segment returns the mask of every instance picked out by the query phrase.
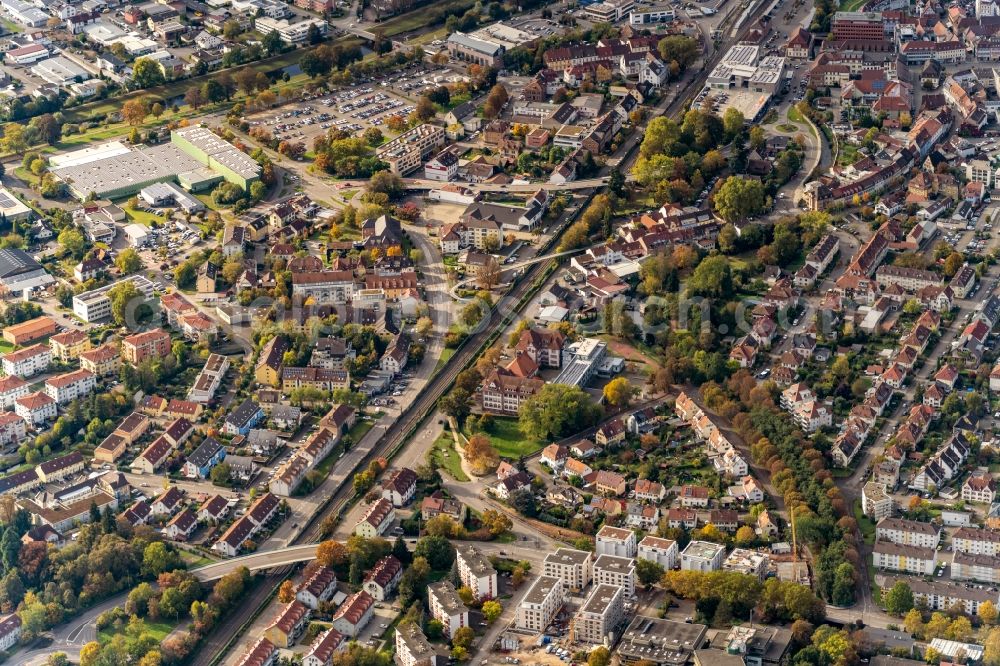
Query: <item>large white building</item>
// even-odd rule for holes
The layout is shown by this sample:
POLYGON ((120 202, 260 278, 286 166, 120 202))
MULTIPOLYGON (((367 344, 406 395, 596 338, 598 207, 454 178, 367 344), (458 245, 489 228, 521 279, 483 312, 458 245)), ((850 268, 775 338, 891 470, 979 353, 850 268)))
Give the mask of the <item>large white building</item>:
POLYGON ((593 564, 593 580, 595 585, 611 585, 623 587, 626 599, 634 596, 636 579, 635 568, 635 562, 633 558, 620 557, 612 555, 600 555, 593 564))
POLYGON ((126 282, 130 282, 137 288, 141 295, 136 302, 128 305, 126 310, 132 312, 140 305, 152 297, 154 286, 152 282, 143 276, 135 275, 87 292, 76 295, 73 299, 74 314, 86 322, 91 323, 105 319, 112 315, 112 304, 108 292, 117 285, 126 282))
POLYGON ((635 557, 637 551, 636 534, 631 530, 605 525, 599 531, 596 536, 596 547, 595 551, 597 555, 611 555, 621 557, 635 557))
POLYGON ((873 553, 873 564, 876 568, 907 572, 919 575, 933 575, 935 568, 935 550, 931 548, 899 544, 887 541, 878 541, 874 544, 873 553))
POLYGON ((96 387, 96 376, 88 370, 83 368, 48 379, 44 385, 45 393, 60 405, 64 405, 72 401, 85 396, 92 392, 96 387))
POLYGON ((444 633, 449 637, 454 636, 455 632, 460 628, 469 626, 468 610, 460 600, 454 587, 449 581, 443 580, 428 586, 428 604, 432 617, 440 622, 443 626, 444 633))
POLYGON ((885 484, 873 482, 867 482, 863 488, 862 493, 862 510, 864 515, 876 521, 880 521, 891 516, 893 511, 893 502, 891 496, 887 493, 885 484))
POLYGON ((979 555, 1000 556, 1000 531, 970 527, 960 527, 952 536, 954 551, 979 555))
POLYGON ((625 596, 623 588, 614 585, 600 584, 595 586, 587 600, 577 613, 574 620, 574 638, 581 642, 595 644, 604 644, 612 633, 624 620, 624 604, 625 596))
POLYGON ((687 546, 681 553, 681 569, 685 570, 706 572, 720 570, 726 550, 723 545, 710 542, 693 540, 687 546))
POLYGON ((583 590, 591 581, 593 573, 593 552, 568 548, 560 548, 553 553, 548 554, 543 563, 543 575, 561 579, 568 590, 575 591, 583 590))
POLYGON ((941 533, 941 528, 930 523, 887 517, 879 521, 876 526, 876 539, 880 541, 888 541, 896 544, 921 547, 922 548, 935 548, 940 541, 941 533))
POLYGON ((458 573, 463 585, 470 588, 477 599, 482 600, 491 599, 497 596, 497 572, 486 557, 473 547, 469 545, 461 544, 456 547, 456 558, 458 573))
POLYGON ((668 571, 674 568, 678 557, 678 547, 675 541, 658 537, 647 535, 638 543, 637 554, 638 558, 654 562, 658 564, 668 571))
POLYGON ((393 657, 397 666, 415 666, 433 659, 435 653, 432 647, 421 630, 418 623, 408 622, 397 626, 395 634, 395 653, 393 657))
POLYGON ((303 42, 307 39, 310 28, 314 26, 324 36, 327 31, 327 23, 318 19, 306 19, 294 22, 284 19, 264 16, 255 19, 255 28, 265 35, 277 31, 285 43, 298 44, 303 42))
POLYGON ((564 587, 562 578, 542 575, 535 580, 516 610, 515 624, 517 628, 538 633, 543 632, 564 603, 564 587))

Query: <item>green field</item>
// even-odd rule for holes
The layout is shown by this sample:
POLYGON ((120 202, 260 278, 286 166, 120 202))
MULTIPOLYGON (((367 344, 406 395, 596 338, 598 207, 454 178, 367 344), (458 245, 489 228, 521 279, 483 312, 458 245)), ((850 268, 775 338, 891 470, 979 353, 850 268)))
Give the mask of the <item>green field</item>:
POLYGON ((153 223, 161 224, 165 221, 162 216, 133 208, 127 205, 127 202, 121 202, 121 207, 130 221, 147 226, 152 226, 153 223))
POLYGON ((430 26, 443 21, 450 15, 460 15, 472 8, 476 3, 472 0, 442 0, 434 3, 432 7, 424 7, 390 19, 374 27, 372 32, 382 32, 385 37, 391 37, 430 26))
POLYGON ((467 482, 471 480, 465 473, 462 468, 460 458, 454 446, 454 442, 450 434, 444 432, 434 443, 430 453, 431 460, 436 468, 442 469, 459 482, 467 482))
MULTIPOLYGON (((174 628, 173 624, 163 621, 154 622, 146 619, 144 623, 147 630, 154 638, 161 642, 174 628)), ((98 632, 98 640, 103 643, 109 640, 118 633, 112 628, 108 628, 98 632)))
POLYGON ((790 106, 788 110, 787 115, 788 120, 794 123, 804 123, 805 119, 795 106, 790 106))
POLYGON ((180 553, 182 558, 189 568, 196 568, 213 564, 216 560, 211 559, 203 555, 184 550, 180 551, 180 553))
POLYGON ((521 432, 516 419, 495 417, 492 426, 487 434, 501 457, 515 459, 533 454, 543 448, 544 443, 533 439, 526 438, 521 432))
POLYGON ((4 339, 0 339, 0 353, 6 353, 14 350, 14 345, 4 339))
POLYGON ((453 348, 444 348, 435 367, 433 375, 435 374, 443 368, 454 355, 457 350, 453 348))

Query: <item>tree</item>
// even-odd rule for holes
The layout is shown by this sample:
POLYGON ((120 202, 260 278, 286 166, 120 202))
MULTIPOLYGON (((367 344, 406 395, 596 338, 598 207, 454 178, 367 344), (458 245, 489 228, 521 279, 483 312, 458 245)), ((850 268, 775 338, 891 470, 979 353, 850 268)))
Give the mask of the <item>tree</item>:
POLYGON ((943 655, 934 647, 928 647, 924 652, 924 658, 925 662, 929 664, 934 665, 940 664, 943 655))
POLYGON ((6 152, 11 153, 23 154, 28 148, 28 131, 25 125, 18 123, 10 123, 4 126, 3 138, 0 142, 0 148, 6 152))
POLYGON ((989 631, 983 644, 984 648, 984 659, 983 663, 989 666, 996 666, 1000 665, 1000 628, 992 628, 989 631))
POLYGON ((129 324, 132 328, 137 322, 137 311, 145 302, 145 295, 130 281, 118 283, 111 288, 107 294, 111 301, 112 316, 117 326, 129 324))
POLYGON ((430 334, 433 329, 433 322, 430 317, 420 317, 416 322, 414 329, 418 337, 425 338, 430 334))
POLYGON ((477 286, 486 291, 491 291, 499 282, 502 271, 500 264, 496 258, 489 254, 476 275, 477 286))
POLYGON ((724 298, 731 296, 733 288, 731 267, 728 259, 723 256, 710 256, 700 262, 693 273, 687 284, 687 288, 690 295, 724 298))
POLYGON ((665 571, 663 566, 654 561, 641 558, 636 560, 636 575, 640 583, 647 588, 651 587, 658 584, 662 581, 665 571))
POLYGON ((971 637, 973 632, 970 620, 966 617, 962 616, 956 618, 950 623, 946 632, 946 638, 961 642, 965 642, 971 637))
POLYGON ((226 89, 220 81, 215 78, 211 78, 203 84, 201 93, 204 100, 210 103, 218 103, 224 101, 227 97, 226 89))
POLYGON ((228 486, 231 481, 231 466, 225 462, 221 462, 212 468, 209 475, 213 484, 220 486, 228 486))
POLYGON ((603 395, 606 402, 613 407, 627 407, 636 391, 625 377, 617 377, 606 384, 603 390, 603 395))
POLYGON ((997 623, 998 615, 998 610, 996 605, 991 601, 987 600, 979 605, 977 613, 984 624, 991 626, 997 623))
POLYGON ((942 268, 942 271, 946 278, 952 278, 961 268, 965 262, 964 255, 958 252, 953 252, 946 258, 942 268))
POLYGON ((143 570, 149 575, 156 576, 170 569, 174 562, 174 558, 168 550, 166 545, 161 542, 154 542, 147 545, 143 552, 143 570))
POLYGON ((751 543, 756 539, 756 535, 752 527, 744 525, 738 529, 735 536, 735 540, 738 545, 745 545, 751 543))
POLYGON ((436 110, 433 102, 426 96, 421 96, 418 101, 411 116, 421 122, 427 122, 435 116, 436 110))
POLYGON ((491 624, 501 617, 503 610, 502 604, 496 600, 490 600, 483 603, 481 610, 485 619, 488 624, 491 624))
POLYGON ((564 437, 593 426, 601 416, 601 408, 593 403, 587 393, 578 387, 561 384, 545 384, 540 391, 523 403, 518 425, 524 435, 541 441, 550 437, 564 437))
POLYGON ((348 550, 344 544, 338 541, 328 540, 320 543, 317 547, 316 559, 321 565, 329 567, 334 567, 343 565, 348 560, 348 550))
POLYGON ((922 616, 919 610, 913 608, 905 614, 903 625, 906 632, 914 636, 919 636, 923 633, 924 627, 922 616))
POLYGON ((611 659, 610 652, 607 647, 602 645, 593 649, 588 656, 587 663, 588 666, 609 666, 611 659))
POLYGON ((193 86, 186 91, 184 99, 185 103, 195 110, 197 110, 204 105, 205 101, 201 88, 193 86))
POLYGON ((259 201, 263 199, 267 192, 267 188, 265 184, 259 180, 252 183, 249 188, 249 193, 252 200, 259 201))
POLYGON ((115 260, 116 267, 125 275, 137 272, 143 268, 143 262, 138 252, 133 248, 126 248, 119 253, 115 260))
POLYGON ((58 243, 62 246, 63 250, 74 257, 81 257, 86 249, 86 240, 82 232, 74 227, 68 227, 62 230, 57 238, 58 243))
POLYGON ((766 197, 762 181, 745 179, 739 176, 729 176, 713 197, 716 211, 725 221, 733 223, 745 221, 764 212, 766 203, 766 197))
POLYGON ((295 598, 295 586, 290 579, 286 579, 280 586, 278 594, 278 599, 280 603, 285 604, 291 603, 295 598))
POLYGON ((223 35, 226 40, 233 41, 237 39, 242 32, 242 29, 238 21, 231 19, 223 23, 223 35))
POLYGON ((884 600, 887 612, 897 616, 902 616, 912 609, 914 601, 912 592, 909 586, 903 581, 897 581, 888 591, 884 596, 884 600))
POLYGON ((700 49, 697 41, 693 38, 681 36, 672 36, 663 38, 658 44, 657 48, 662 59, 667 63, 676 62, 681 73, 698 58, 700 49))
POLYGON ((481 524, 489 531, 492 536, 497 537, 509 531, 513 528, 513 522, 507 515, 499 511, 491 509, 487 509, 481 514, 480 519, 481 524))
POLYGON ((499 455, 493 446, 488 436, 481 434, 474 434, 467 442, 464 447, 464 452, 473 472, 478 475, 483 475, 495 469, 500 463, 499 455))
POLYGON ((395 199, 402 195, 405 190, 402 179, 397 175, 387 170, 381 170, 372 174, 369 180, 368 187, 368 192, 385 194, 390 201, 395 199))
POLYGON ((733 107, 729 107, 725 112, 723 116, 723 125, 727 136, 732 140, 742 132, 745 123, 745 119, 741 111, 733 107))
POLYGON ((234 77, 238 87, 242 90, 244 94, 248 96, 257 89, 256 80, 257 71, 249 67, 246 67, 237 72, 234 77))
POLYGON ((425 536, 417 542, 414 552, 414 557, 423 557, 434 571, 444 571, 449 570, 455 557, 455 551, 448 539, 442 536, 425 536))
POLYGON ((138 89, 143 89, 162 84, 164 80, 163 68, 155 61, 149 58, 141 57, 134 61, 132 66, 133 74, 133 79, 138 89))
POLYGON ((470 647, 475 637, 474 630, 470 627, 461 627, 455 631, 452 637, 452 645, 466 649, 470 647))

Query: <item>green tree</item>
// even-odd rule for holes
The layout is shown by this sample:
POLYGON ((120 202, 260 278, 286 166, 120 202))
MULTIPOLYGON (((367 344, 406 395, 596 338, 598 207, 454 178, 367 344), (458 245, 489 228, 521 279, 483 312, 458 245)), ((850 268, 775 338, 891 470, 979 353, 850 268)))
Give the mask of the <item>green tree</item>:
POLYGON ((654 561, 641 558, 636 560, 636 575, 640 584, 648 588, 658 584, 662 581, 665 571, 663 566, 654 561))
POLYGON ((130 281, 117 283, 108 292, 108 296, 111 302, 112 315, 116 325, 120 326, 128 324, 133 325, 137 323, 139 310, 146 300, 144 294, 130 281))
POLYGON ((710 256, 701 261, 696 268, 687 284, 687 290, 690 295, 723 298, 729 298, 733 291, 732 274, 729 260, 723 256, 710 256))
POLYGON ((490 600, 483 603, 481 610, 485 619, 488 624, 491 624, 501 617, 503 610, 502 604, 496 600, 490 600))
POLYGON ((87 245, 86 240, 83 234, 80 230, 73 227, 67 227, 58 235, 57 240, 62 247, 64 251, 75 257, 81 257, 86 250, 87 245))
POLYGON ((727 136, 731 141, 742 132, 745 123, 745 119, 741 111, 733 107, 729 107, 725 112, 723 116, 723 125, 727 136))
POLYGON ((132 66, 133 76, 133 80, 137 88, 143 89, 162 84, 164 80, 163 70, 159 63, 149 58, 141 57, 134 61, 132 66))
POLYGON ((587 666, 609 666, 611 659, 611 654, 607 647, 602 645, 593 649, 588 656, 587 662, 587 666))
POLYGON ((425 536, 418 540, 414 552, 414 556, 425 558, 430 567, 435 571, 445 571, 449 569, 454 561, 455 555, 455 549, 446 537, 440 536, 425 536))
POLYGON ((736 223, 741 222, 759 215, 764 212, 766 204, 766 197, 762 181, 745 179, 739 176, 729 176, 713 197, 716 211, 726 222, 736 223))
POLYGON ((131 274, 140 271, 144 265, 139 253, 133 248, 126 248, 119 253, 115 260, 116 267, 125 275, 131 274))
POLYGON ((551 437, 564 437, 594 425, 601 416, 601 408, 592 401, 587 393, 578 387, 561 384, 545 384, 540 391, 528 399, 522 406, 519 423, 522 433, 531 438, 541 440, 551 437))
POLYGON ((884 594, 884 602, 888 613, 898 616, 902 616, 912 609, 914 603, 913 594, 909 586, 904 581, 898 581, 884 594))

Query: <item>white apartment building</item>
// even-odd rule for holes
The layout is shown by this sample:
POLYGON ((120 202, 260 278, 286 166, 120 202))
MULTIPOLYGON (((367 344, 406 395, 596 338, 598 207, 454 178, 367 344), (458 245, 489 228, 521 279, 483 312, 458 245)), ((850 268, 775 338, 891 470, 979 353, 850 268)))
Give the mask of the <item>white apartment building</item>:
POLYGON ((382 146, 376 149, 376 157, 387 163, 394 174, 402 176, 422 166, 426 158, 445 143, 445 128, 425 123, 405 132, 382 146))
POLYGON ((941 528, 927 523, 896 518, 886 517, 879 521, 876 526, 876 540, 881 541, 886 541, 901 545, 915 546, 923 548, 935 548, 940 541, 941 533, 941 528))
POLYGON ((597 555, 610 555, 621 557, 632 558, 636 556, 637 546, 635 533, 631 530, 605 525, 599 531, 596 536, 596 547, 595 551, 597 555))
POLYGON ((710 542, 692 540, 681 553, 681 569, 685 570, 706 572, 720 570, 725 554, 725 546, 710 542))
POLYGON ((432 647, 421 630, 418 623, 411 622, 398 625, 395 634, 395 648, 394 661, 397 666, 415 666, 419 663, 423 663, 433 659, 435 653, 432 647))
POLYGON ((735 548, 726 558, 723 562, 722 569, 726 571, 732 571, 746 575, 751 575, 763 580, 767 572, 769 560, 766 554, 742 548, 735 548))
POLYGON ((601 584, 595 586, 587 600, 577 613, 574 620, 574 639, 582 642, 594 644, 605 644, 608 635, 620 625, 624 619, 624 589, 614 585, 601 584))
POLYGON ((994 183, 994 171, 988 161, 979 159, 969 161, 966 165, 966 176, 969 181, 983 183, 986 188, 992 188, 994 183))
POLYGON ((9 352, 0 357, 4 374, 24 378, 43 372, 48 369, 52 359, 51 349, 48 345, 36 344, 15 351, 9 352))
POLYGON ((593 581, 595 585, 611 585, 623 587, 626 598, 631 598, 635 593, 636 576, 635 571, 635 558, 628 558, 611 555, 601 555, 595 561, 593 567, 593 581))
POLYGON ((955 552, 953 558, 951 576, 953 580, 968 580, 997 585, 1000 581, 1000 558, 987 555, 976 555, 960 552, 955 552))
POLYGON ((888 495, 885 484, 873 482, 867 482, 863 488, 862 493, 862 510, 864 515, 876 521, 880 521, 891 516, 893 511, 893 502, 891 496, 888 495))
POLYGON ((678 547, 676 542, 672 540, 651 536, 646 536, 638 543, 637 554, 638 558, 654 562, 658 564, 668 571, 674 568, 677 562, 678 556, 678 547))
POLYGON ((327 22, 317 19, 308 19, 292 22, 286 19, 267 17, 257 17, 254 22, 256 29, 265 35, 276 31, 286 43, 296 44, 304 42, 307 38, 311 26, 315 26, 321 34, 325 35, 327 31, 327 22))
POLYGON ((933 575, 935 568, 935 550, 931 548, 899 544, 886 541, 878 541, 874 544, 873 553, 873 563, 876 568, 907 572, 919 575, 933 575))
POLYGON ((9 410, 13 408, 14 402, 17 398, 29 394, 29 383, 15 375, 8 375, 0 379, 0 409, 5 410, 9 410))
POLYGON ((953 545, 954 551, 978 555, 1000 556, 1000 532, 988 529, 969 527, 961 527, 953 534, 953 545))
POLYGON ((536 579, 516 610, 515 625, 518 629, 539 633, 544 631, 563 604, 564 598, 564 587, 562 578, 543 575, 536 579))
POLYGON ((65 405, 72 401, 85 396, 92 392, 96 387, 96 376, 88 370, 83 368, 48 379, 44 385, 44 390, 47 395, 52 398, 60 405, 65 405))
POLYGON ((497 572, 488 559, 472 546, 461 544, 456 547, 456 560, 459 577, 463 585, 469 587, 477 599, 482 600, 491 599, 497 596, 497 572))
POLYGON ((445 635, 452 637, 459 628, 469 626, 468 610, 460 600, 454 587, 449 581, 443 580, 428 586, 428 605, 432 616, 443 624, 445 635))
POLYGON ((20 417, 31 426, 38 426, 57 417, 57 406, 55 401, 43 392, 36 392, 15 399, 15 414, 20 417))
POLYGON ((567 590, 576 591, 582 590, 592 581, 593 555, 590 551, 585 551, 568 548, 559 548, 558 550, 547 555, 543 564, 543 576, 558 578, 562 580, 567 590))

